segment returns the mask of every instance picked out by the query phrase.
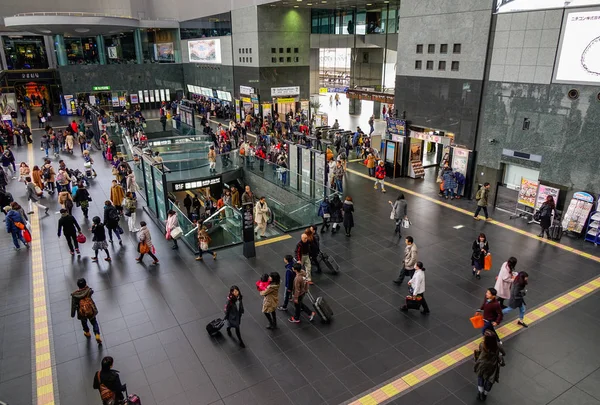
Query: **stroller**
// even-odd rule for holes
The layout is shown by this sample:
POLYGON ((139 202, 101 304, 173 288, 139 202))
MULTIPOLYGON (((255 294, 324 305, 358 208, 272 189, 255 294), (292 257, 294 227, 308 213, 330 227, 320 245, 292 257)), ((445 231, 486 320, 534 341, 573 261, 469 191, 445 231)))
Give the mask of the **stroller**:
POLYGON ((75 182, 78 184, 82 182, 84 182, 88 187, 89 183, 89 182, 86 176, 78 169, 74 169, 76 170, 71 169, 70 171, 69 169, 69 175, 73 180, 75 182))

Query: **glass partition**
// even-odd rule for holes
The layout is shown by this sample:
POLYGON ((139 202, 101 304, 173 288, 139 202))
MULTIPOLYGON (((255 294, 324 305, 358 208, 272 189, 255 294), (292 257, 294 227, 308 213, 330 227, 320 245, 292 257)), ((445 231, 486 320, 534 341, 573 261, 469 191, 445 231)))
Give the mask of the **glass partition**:
POLYGON ((15 35, 13 36, 2 36, 2 41, 4 46, 4 50, 6 58, 7 69, 45 69, 49 68, 43 36, 29 36, 15 35))
POLYGON ((150 29, 140 29, 142 54, 143 54, 143 63, 176 63, 176 54, 180 54, 179 46, 180 43, 177 29, 168 29, 152 28, 150 29))
POLYGON ((152 212, 156 213, 156 199, 154 193, 154 186, 152 165, 149 158, 144 158, 143 163, 143 168, 145 176, 145 183, 143 189, 147 190, 146 191, 147 199, 147 205, 152 212))
POLYGON ((134 35, 132 31, 128 32, 121 32, 121 33, 109 36, 104 36, 104 41, 106 48, 106 56, 108 64, 131 64, 136 63, 136 56, 134 40, 134 35))
POLYGON ((154 175, 154 180, 156 200, 156 206, 158 216, 161 221, 166 221, 166 211, 167 213, 166 204, 166 197, 163 185, 162 173, 157 166, 152 166, 152 170, 154 175))

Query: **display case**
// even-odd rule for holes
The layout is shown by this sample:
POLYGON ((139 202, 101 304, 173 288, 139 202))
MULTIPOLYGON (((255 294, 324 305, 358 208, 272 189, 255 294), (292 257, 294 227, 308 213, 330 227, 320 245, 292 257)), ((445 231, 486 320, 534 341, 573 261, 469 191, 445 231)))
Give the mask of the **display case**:
POLYGON ((585 240, 593 243, 596 245, 600 244, 600 211, 594 211, 591 215, 585 236, 585 240))

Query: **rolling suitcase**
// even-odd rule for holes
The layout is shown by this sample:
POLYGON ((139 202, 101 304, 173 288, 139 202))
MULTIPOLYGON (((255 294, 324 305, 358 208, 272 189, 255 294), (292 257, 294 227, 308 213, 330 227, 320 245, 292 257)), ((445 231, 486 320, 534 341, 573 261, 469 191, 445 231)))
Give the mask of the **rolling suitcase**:
POLYGON ((326 323, 330 322, 333 316, 333 312, 323 297, 318 297, 315 299, 310 292, 307 292, 307 295, 313 305, 315 311, 320 317, 322 322, 326 323))
POLYGON ((563 232, 563 228, 559 221, 554 221, 554 222, 549 229, 550 239, 557 241, 558 241, 562 238, 563 232))
POLYGON ((336 262, 334 258, 323 252, 320 252, 317 258, 320 262, 328 268, 332 274, 337 274, 339 271, 340 267, 338 263, 336 262))
POLYGON ((142 405, 140 397, 136 394, 128 394, 126 385, 125 383, 124 388, 126 401, 122 404, 125 405, 142 405))
POLYGON ((206 329, 209 335, 212 336, 216 335, 224 325, 224 320, 220 318, 217 318, 206 325, 206 329))

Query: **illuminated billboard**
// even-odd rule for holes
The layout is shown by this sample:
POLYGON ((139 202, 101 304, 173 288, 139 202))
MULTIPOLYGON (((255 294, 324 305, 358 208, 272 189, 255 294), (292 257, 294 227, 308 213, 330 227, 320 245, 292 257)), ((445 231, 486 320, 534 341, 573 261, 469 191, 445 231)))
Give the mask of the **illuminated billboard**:
POLYGON ((199 40, 188 41, 188 45, 189 61, 193 63, 221 64, 221 48, 220 39, 203 39, 199 40))

